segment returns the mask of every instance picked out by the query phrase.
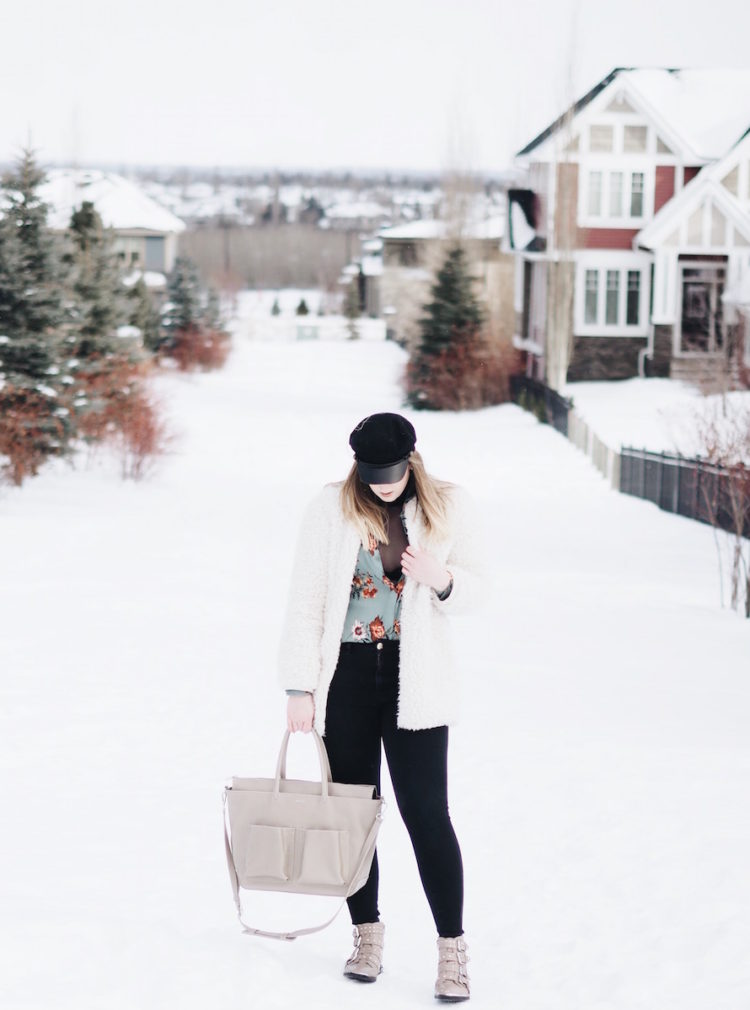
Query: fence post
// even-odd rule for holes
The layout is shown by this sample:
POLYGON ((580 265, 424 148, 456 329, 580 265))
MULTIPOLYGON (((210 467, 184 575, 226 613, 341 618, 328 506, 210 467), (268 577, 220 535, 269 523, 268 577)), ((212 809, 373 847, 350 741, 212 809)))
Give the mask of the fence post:
POLYGON ((673 497, 673 513, 679 513, 680 494, 680 485, 682 469, 681 460, 678 459, 676 466, 676 475, 674 483, 672 499, 673 497))

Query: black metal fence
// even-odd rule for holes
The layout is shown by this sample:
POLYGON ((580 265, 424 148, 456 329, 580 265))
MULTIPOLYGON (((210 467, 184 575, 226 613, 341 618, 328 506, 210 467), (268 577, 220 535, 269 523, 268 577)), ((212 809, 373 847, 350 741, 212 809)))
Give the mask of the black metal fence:
POLYGON ((662 509, 734 532, 739 524, 743 524, 743 536, 750 536, 750 471, 741 466, 731 470, 696 459, 688 459, 675 455, 623 447, 620 452, 620 491, 654 502, 662 509))
POLYGON ((565 398, 542 382, 525 376, 513 375, 510 379, 511 399, 520 406, 534 414, 542 423, 548 423, 567 437, 568 433, 568 415, 572 405, 572 401, 565 398))

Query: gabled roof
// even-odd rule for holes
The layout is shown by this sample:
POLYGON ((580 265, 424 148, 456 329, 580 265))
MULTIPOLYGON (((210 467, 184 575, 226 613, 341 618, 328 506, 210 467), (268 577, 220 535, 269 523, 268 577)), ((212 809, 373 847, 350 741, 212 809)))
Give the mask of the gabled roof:
POLYGON ((524 158, 560 130, 572 114, 574 119, 608 88, 622 90, 631 97, 640 110, 665 126, 682 141, 685 156, 692 158, 697 165, 719 157, 750 128, 750 69, 616 68, 517 154, 524 158))
MULTIPOLYGON (((680 238, 683 223, 708 201, 720 214, 731 222, 735 230, 744 240, 743 245, 750 245, 750 216, 744 212, 738 200, 708 174, 701 172, 660 210, 651 221, 634 238, 634 248, 652 249, 664 245, 685 246, 689 244, 680 238), (676 234, 678 241, 672 241, 676 234)), ((703 246, 703 241, 690 245, 703 246)), ((725 243, 716 243, 717 247, 723 247, 725 243)))
POLYGON ((570 115, 576 116, 580 112, 626 68, 615 68, 570 108, 555 120, 544 130, 539 134, 525 147, 516 154, 517 158, 527 155, 560 129, 568 119, 570 115))
POLYGON ((73 210, 80 207, 84 201, 91 202, 102 219, 103 225, 119 231, 140 230, 159 233, 176 233, 184 230, 185 223, 146 194, 136 185, 119 174, 94 170, 70 169, 53 169, 48 171, 46 181, 40 188, 40 197, 49 207, 49 223, 52 228, 61 230, 68 228, 73 210))

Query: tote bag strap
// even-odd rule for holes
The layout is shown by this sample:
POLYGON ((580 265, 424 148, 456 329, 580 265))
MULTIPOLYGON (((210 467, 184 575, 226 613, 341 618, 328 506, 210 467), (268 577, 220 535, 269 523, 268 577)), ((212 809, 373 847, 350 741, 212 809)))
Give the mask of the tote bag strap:
POLYGON ((278 932, 264 930, 250 926, 243 921, 240 901, 239 884, 229 838, 227 820, 227 789, 224 791, 224 830, 225 850, 230 880, 239 921, 243 928, 243 933, 291 941, 299 936, 311 934, 327 928, 339 914, 349 896, 357 890, 361 875, 375 847, 378 832, 383 814, 384 801, 381 801, 381 806, 365 841, 360 860, 344 899, 330 918, 320 925, 290 931, 278 932))

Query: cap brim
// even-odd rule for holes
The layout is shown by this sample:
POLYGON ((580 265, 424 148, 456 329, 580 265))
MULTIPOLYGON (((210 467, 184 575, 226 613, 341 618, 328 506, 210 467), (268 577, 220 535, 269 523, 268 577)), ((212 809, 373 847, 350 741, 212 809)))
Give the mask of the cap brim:
POLYGON ((357 460, 357 467, 359 476, 363 483, 370 485, 379 485, 396 483, 402 479, 408 467, 408 459, 405 458, 394 463, 382 465, 376 465, 357 460))

